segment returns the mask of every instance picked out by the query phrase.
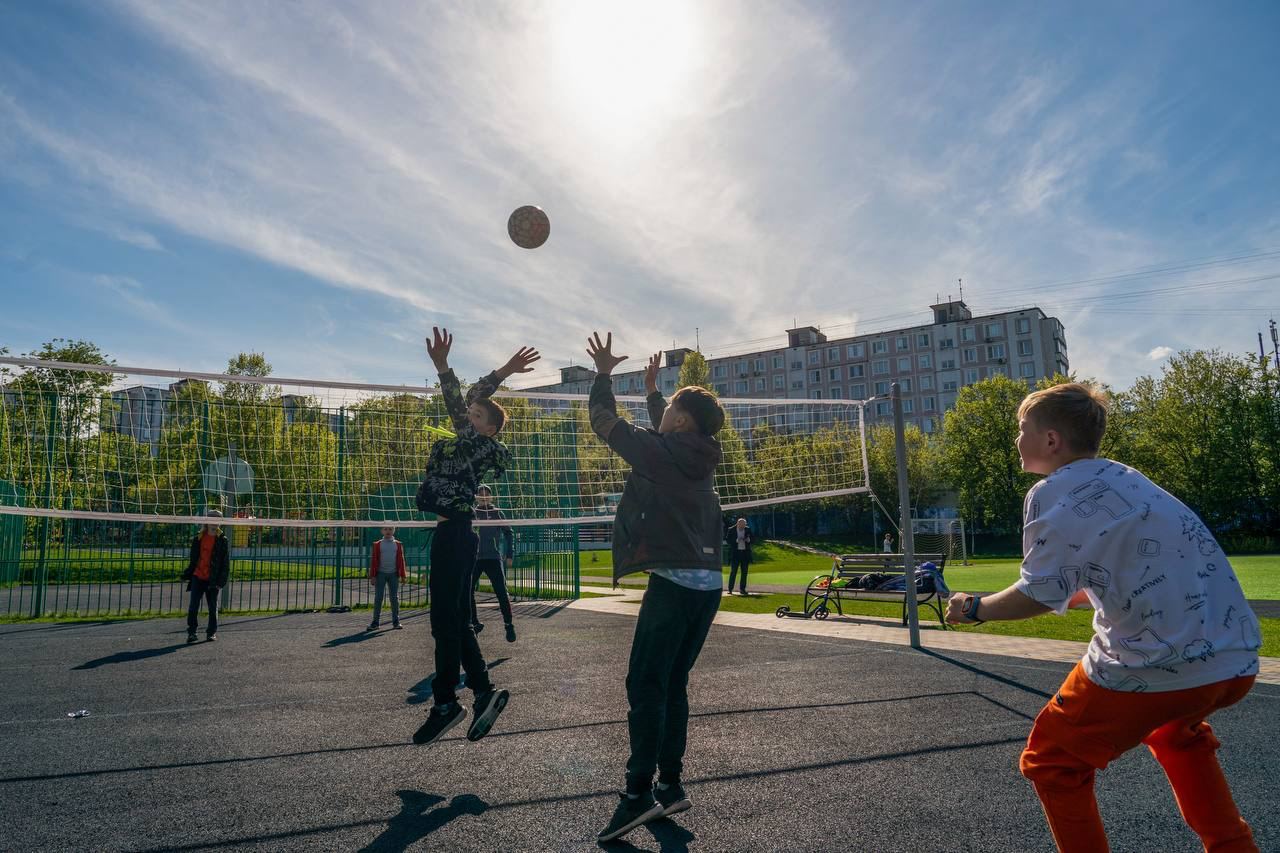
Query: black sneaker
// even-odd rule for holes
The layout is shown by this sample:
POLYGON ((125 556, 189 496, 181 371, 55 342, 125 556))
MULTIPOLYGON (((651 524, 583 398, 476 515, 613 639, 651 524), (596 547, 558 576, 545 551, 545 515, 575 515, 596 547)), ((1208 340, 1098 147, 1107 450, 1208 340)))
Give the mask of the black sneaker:
POLYGON ((512 643, 516 641, 516 633, 513 624, 509 623, 506 623, 505 628, 505 637, 507 642, 512 643))
POLYGON ((472 625, 474 634, 478 635, 482 632, 485 627, 483 623, 476 622, 472 625))
POLYGON ((403 626, 398 622, 394 622, 396 623, 393 623, 393 630, 402 630, 403 626))
POLYGON ((471 741, 478 741, 488 733, 499 715, 505 707, 509 699, 509 692, 505 690, 492 690, 476 696, 474 708, 475 717, 468 731, 467 738, 471 741))
POLYGON ((372 632, 377 630, 379 626, 377 622, 371 624, 365 629, 367 633, 368 632, 372 632))
POLYGON ((197 642, 197 634, 193 632, 189 632, 187 636, 186 642, 189 644, 197 642))
POLYGON ((413 743, 421 745, 429 744, 439 739, 447 732, 465 718, 467 711, 459 702, 455 701, 445 706, 435 705, 422 726, 413 734, 413 743))
POLYGON ((633 798, 624 793, 620 793, 620 801, 609 824, 597 836, 598 842, 611 841, 644 824, 663 816, 664 810, 662 805, 655 801, 653 794, 651 790, 633 798))
POLYGON ((674 782, 664 789, 660 785, 654 788, 654 797, 663 808, 663 817, 668 816, 691 809, 691 803, 682 785, 678 782, 674 782))
POLYGON ((215 642, 217 639, 217 633, 209 633, 206 638, 208 642, 215 642))

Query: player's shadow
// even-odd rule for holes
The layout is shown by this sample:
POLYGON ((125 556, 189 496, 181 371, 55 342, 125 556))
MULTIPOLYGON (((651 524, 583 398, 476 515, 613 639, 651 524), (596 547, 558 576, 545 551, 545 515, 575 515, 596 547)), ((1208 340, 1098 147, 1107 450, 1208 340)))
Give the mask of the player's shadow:
MULTIPOLYGON (((671 820, 663 818, 646 824, 642 828, 651 834, 658 843, 661 853, 688 853, 690 844, 695 840, 696 836, 686 828, 671 820)), ((601 842, 599 846, 606 850, 615 851, 636 851, 643 850, 624 839, 609 842, 601 842)))
POLYGON ((73 670, 89 670, 108 665, 126 663, 149 659, 173 653, 185 647, 187 643, 179 643, 168 646, 116 653, 108 656, 92 660, 72 668, 73 670))
POLYGON ((332 639, 323 644, 322 648, 336 648, 351 644, 357 644, 380 636, 384 632, 378 631, 369 631, 362 629, 359 632, 352 634, 332 639))
MULTIPOLYGON (((406 704, 415 705, 426 703, 432 700, 432 686, 435 675, 434 671, 425 678, 407 689, 410 696, 406 699, 406 704)), ((510 658, 498 658, 487 663, 487 669, 491 670, 505 662, 510 658)), ((461 690, 465 687, 466 675, 462 673, 457 689, 461 690)))
POLYGON ((362 849, 360 853, 400 853, 458 817, 480 815, 489 809, 488 803, 473 795, 467 794, 456 796, 442 807, 445 797, 412 790, 400 790, 396 792, 401 801, 401 811, 390 819, 382 833, 362 849))

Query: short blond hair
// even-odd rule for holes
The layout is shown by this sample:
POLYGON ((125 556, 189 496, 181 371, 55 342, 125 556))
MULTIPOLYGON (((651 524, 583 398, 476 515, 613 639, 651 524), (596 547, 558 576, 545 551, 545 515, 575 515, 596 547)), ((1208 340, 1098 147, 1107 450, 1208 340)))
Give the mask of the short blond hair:
POLYGON ((1060 384, 1030 393, 1021 403, 1018 410, 1019 420, 1026 419, 1041 431, 1051 429, 1058 432, 1072 452, 1097 454, 1105 431, 1108 411, 1108 400, 1101 390, 1091 385, 1077 382, 1060 384))

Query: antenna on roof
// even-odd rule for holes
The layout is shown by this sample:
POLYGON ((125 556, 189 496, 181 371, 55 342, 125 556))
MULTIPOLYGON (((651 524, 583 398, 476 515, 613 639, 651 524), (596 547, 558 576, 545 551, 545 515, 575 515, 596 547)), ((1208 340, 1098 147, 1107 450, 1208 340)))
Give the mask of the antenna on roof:
POLYGON ((962 278, 958 278, 959 288, 959 301, 963 301, 963 283, 962 278))

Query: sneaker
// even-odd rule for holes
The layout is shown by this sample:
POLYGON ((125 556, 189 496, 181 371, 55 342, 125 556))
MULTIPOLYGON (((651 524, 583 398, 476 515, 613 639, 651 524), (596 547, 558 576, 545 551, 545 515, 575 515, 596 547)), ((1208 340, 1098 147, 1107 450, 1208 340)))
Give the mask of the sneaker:
POLYGON ((475 719, 471 725, 467 735, 468 741, 477 741, 484 737, 490 730, 493 724, 506 705, 509 699, 509 692, 505 690, 491 690, 485 693, 476 696, 474 708, 475 719))
POLYGON ((472 625, 474 634, 479 635, 483 630, 485 626, 481 623, 477 622, 472 625))
POLYGON ((633 798, 624 793, 620 793, 620 801, 609 824, 597 836, 597 842, 611 841, 644 824, 661 817, 664 812, 663 806, 655 801, 652 790, 633 798))
POLYGON ((505 637, 507 642, 512 643, 516 641, 516 633, 513 624, 509 623, 506 623, 505 628, 505 637))
POLYGON ((663 817, 668 816, 691 809, 691 802, 679 781, 668 785, 665 789, 660 784, 654 788, 654 797, 663 808, 663 817))
POLYGON ((217 640, 217 633, 209 633, 206 638, 208 642, 213 642, 217 640))
POLYGON ((423 725, 415 732, 412 739, 415 744, 423 745, 431 743, 439 739, 447 732, 465 718, 467 711, 459 702, 455 701, 445 705, 434 705, 423 725))
POLYGON ((186 641, 188 644, 197 642, 197 635, 193 632, 189 632, 186 641))
POLYGON ((733 592, 730 588, 729 590, 725 590, 725 594, 731 596, 733 595, 733 592))
POLYGON ((396 623, 393 623, 393 630, 402 630, 403 626, 398 622, 394 622, 396 623))
POLYGON ((379 626, 377 622, 371 624, 365 629, 367 633, 368 632, 372 632, 377 630, 379 626))

